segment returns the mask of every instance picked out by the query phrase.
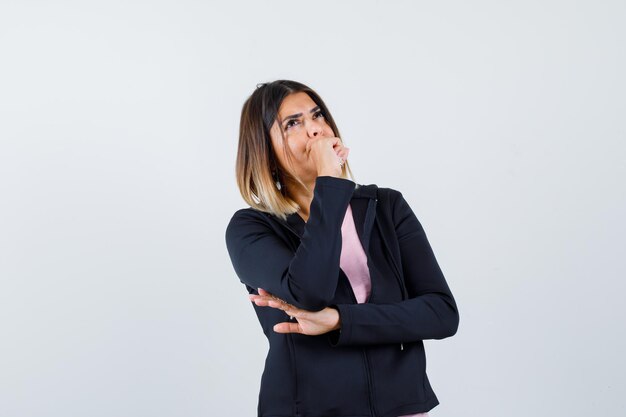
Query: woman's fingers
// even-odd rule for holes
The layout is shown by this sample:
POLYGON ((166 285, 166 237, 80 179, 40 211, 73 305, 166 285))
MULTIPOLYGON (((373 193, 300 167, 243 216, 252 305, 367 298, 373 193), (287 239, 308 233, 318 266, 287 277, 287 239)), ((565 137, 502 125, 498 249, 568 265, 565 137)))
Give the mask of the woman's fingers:
POLYGON ((249 299, 254 302, 257 306, 266 306, 282 310, 292 319, 296 318, 298 321, 277 323, 273 328, 276 333, 298 333, 308 335, 315 335, 322 334, 327 332, 336 326, 330 317, 328 317, 328 311, 331 310, 337 314, 335 310, 328 307, 321 311, 313 312, 306 310, 297 308, 281 299, 266 291, 259 288, 258 290, 259 294, 249 294, 249 299))
POLYGON ((342 146, 337 152, 337 156, 343 161, 345 162, 347 160, 349 153, 349 148, 345 147, 342 146))
POLYGON ((299 323, 295 322, 296 323, 286 322, 276 324, 273 328, 276 333, 303 333, 303 331, 299 323))
POLYGON ((303 312, 297 308, 274 296, 268 292, 260 288, 259 289, 259 295, 253 294, 249 294, 249 299, 259 306, 269 306, 275 308, 281 309, 292 318, 298 316, 303 312))

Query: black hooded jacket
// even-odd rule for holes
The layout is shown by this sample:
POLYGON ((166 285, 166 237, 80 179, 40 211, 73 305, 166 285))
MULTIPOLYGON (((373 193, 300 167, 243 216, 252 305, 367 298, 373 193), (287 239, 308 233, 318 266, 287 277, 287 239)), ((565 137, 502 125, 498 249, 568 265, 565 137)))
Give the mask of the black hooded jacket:
POLYGON ((312 336, 293 333, 284 334, 273 331, 273 325, 291 320, 281 309, 253 306, 270 345, 261 381, 258 409, 258 417, 391 417, 429 411, 439 403, 426 374, 423 339, 441 339, 455 335, 459 324, 459 315, 456 303, 419 221, 399 191, 374 185, 360 185, 348 179, 320 175, 316 180, 309 218, 306 222, 296 213, 289 215, 287 221, 252 208, 235 211, 226 229, 226 244, 235 272, 250 294, 257 294, 260 287, 298 308, 315 311, 331 306, 339 311, 342 328, 322 335, 312 336), (349 203, 352 209, 357 232, 366 254, 371 280, 371 293, 365 303, 358 304, 346 274, 339 268, 342 242, 341 227, 349 203))

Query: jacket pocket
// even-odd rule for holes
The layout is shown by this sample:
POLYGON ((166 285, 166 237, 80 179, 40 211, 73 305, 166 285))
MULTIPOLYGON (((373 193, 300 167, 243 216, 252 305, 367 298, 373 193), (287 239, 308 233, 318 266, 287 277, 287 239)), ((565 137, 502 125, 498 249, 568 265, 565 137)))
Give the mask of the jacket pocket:
POLYGON ((371 370, 374 383, 374 392, 377 403, 377 408, 381 415, 385 415, 391 410, 403 405, 423 403, 431 399, 430 393, 425 387, 425 359, 423 341, 403 343, 403 349, 397 344, 389 344, 373 346, 367 351, 370 358, 371 370))

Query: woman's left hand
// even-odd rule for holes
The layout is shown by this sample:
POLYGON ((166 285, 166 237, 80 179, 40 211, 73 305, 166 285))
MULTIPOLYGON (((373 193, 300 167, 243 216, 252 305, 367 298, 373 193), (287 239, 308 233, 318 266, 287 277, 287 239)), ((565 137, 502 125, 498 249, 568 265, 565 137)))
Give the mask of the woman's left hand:
POLYGON ((276 297, 263 289, 258 288, 259 295, 253 294, 249 294, 249 299, 259 306, 267 306, 283 310, 288 315, 297 319, 297 322, 287 322, 279 323, 274 326, 274 330, 278 333, 298 333, 308 335, 320 335, 336 329, 340 329, 340 318, 339 313, 335 308, 327 307, 322 310, 314 312, 297 308, 276 297))

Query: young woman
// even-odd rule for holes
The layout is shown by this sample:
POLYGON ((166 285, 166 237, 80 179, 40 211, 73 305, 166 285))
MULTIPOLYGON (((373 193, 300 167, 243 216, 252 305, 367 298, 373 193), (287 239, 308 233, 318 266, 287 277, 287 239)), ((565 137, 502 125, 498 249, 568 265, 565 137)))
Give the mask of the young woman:
POLYGON ((226 229, 226 244, 235 272, 246 287, 269 346, 260 386, 258 417, 362 417, 426 416, 439 402, 428 380, 423 340, 447 338, 455 334, 459 323, 459 314, 455 300, 439 267, 422 226, 400 192, 391 188, 357 184, 347 162, 349 152, 326 105, 314 90, 296 81, 279 80, 259 85, 244 104, 241 117, 236 172, 237 183, 243 199, 251 206, 235 211, 226 229))

